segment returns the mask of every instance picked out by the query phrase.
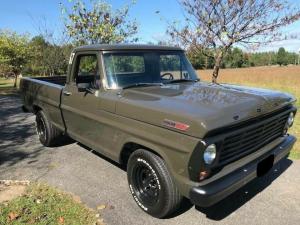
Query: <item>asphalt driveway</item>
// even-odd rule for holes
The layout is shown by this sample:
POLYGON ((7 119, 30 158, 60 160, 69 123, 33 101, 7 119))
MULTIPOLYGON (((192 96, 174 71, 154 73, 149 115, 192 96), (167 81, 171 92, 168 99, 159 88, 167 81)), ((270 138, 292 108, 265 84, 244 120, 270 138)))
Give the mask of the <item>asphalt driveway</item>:
POLYGON ((243 188, 211 208, 204 209, 195 207, 185 201, 178 213, 170 218, 161 220, 155 219, 145 214, 137 207, 130 194, 127 185, 126 172, 117 165, 104 157, 77 143, 70 142, 66 145, 53 148, 42 147, 35 134, 34 115, 21 112, 20 108, 21 104, 18 98, 10 96, 0 96, 0 179, 16 179, 20 180, 27 179, 35 181, 43 181, 80 196, 82 201, 90 207, 95 208, 99 205, 104 204, 108 206, 100 212, 106 224, 181 224, 185 225, 192 224, 281 224, 300 224, 300 161, 293 161, 285 159, 263 178, 259 178, 248 184, 243 188))

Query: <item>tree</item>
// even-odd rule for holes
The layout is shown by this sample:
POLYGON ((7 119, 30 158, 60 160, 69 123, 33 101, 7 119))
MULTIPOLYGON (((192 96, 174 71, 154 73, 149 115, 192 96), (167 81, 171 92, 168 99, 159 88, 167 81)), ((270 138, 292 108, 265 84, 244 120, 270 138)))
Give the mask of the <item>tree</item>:
POLYGON ((280 66, 285 65, 289 64, 288 63, 287 53, 283 47, 280 47, 277 54, 277 62, 280 66))
POLYGON ((49 44, 42 35, 39 35, 34 37, 30 40, 29 45, 31 48, 33 53, 33 57, 32 57, 30 62, 25 69, 26 72, 31 74, 33 75, 38 74, 36 75, 41 75, 41 74, 45 75, 46 71, 46 67, 44 62, 45 60, 44 53, 45 49, 49 46, 49 44))
POLYGON ((282 34, 280 28, 288 25, 300 19, 300 10, 295 8, 285 0, 181 0, 181 4, 183 8, 185 19, 185 24, 181 25, 175 22, 170 24, 167 31, 175 41, 186 47, 192 46, 198 51, 214 59, 214 67, 212 75, 212 81, 217 82, 220 67, 224 57, 231 47, 238 44, 248 47, 254 44, 258 45, 264 43, 268 43, 272 41, 282 39, 282 34))
POLYGON ((204 55, 202 54, 194 54, 193 52, 187 51, 187 56, 189 59, 189 60, 195 69, 200 69, 207 68, 205 64, 206 63, 205 61, 206 59, 204 55))
POLYGON ((237 48, 234 48, 232 52, 232 56, 231 60, 232 58, 231 66, 235 68, 241 68, 243 66, 244 62, 244 55, 241 49, 237 48))
POLYGON ((137 25, 136 21, 129 21, 128 18, 129 6, 124 6, 123 8, 113 11, 110 5, 104 1, 91 1, 91 8, 88 8, 83 1, 79 0, 75 0, 72 4, 71 11, 68 11, 66 7, 63 7, 62 10, 65 16, 65 26, 68 34, 72 38, 80 45, 85 44, 99 44, 118 43, 128 41, 137 41, 137 38, 133 38, 137 32, 137 25))
POLYGON ((63 41, 56 41, 44 34, 39 35, 34 37, 30 40, 29 45, 32 52, 32 56, 30 61, 24 69, 24 73, 25 72, 34 76, 36 75, 40 76, 41 75, 47 75, 49 76, 66 74, 68 64, 68 60, 73 47, 71 44, 68 44, 63 41))
POLYGON ((9 31, 0 31, 0 63, 8 68, 8 70, 14 73, 15 75, 15 79, 14 86, 15 88, 17 84, 17 80, 18 76, 21 72, 26 63, 30 60, 31 56, 31 51, 28 45, 29 41, 29 38, 25 35, 18 35, 17 33, 9 31))
MULTIPOLYGON (((190 46, 192 47, 188 48, 186 52, 188 57, 195 69, 209 69, 213 68, 213 62, 212 58, 206 56, 208 55, 204 54, 203 53, 203 52, 196 51, 194 47, 190 46)), ((208 49, 207 51, 209 51, 208 49)))
POLYGON ((73 47, 72 45, 62 45, 52 44, 48 46, 48 47, 44 49, 43 56, 43 60, 46 68, 46 72, 51 76, 65 74, 67 70, 68 62, 69 57, 73 47))

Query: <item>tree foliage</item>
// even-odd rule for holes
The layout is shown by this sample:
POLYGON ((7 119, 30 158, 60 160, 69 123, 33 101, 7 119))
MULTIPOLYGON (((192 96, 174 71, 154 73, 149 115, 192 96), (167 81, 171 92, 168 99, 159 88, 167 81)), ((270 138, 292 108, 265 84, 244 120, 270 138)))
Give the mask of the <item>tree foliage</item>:
POLYGON ((33 55, 30 62, 24 69, 27 74, 36 75, 47 75, 49 76, 65 74, 67 70, 68 63, 68 59, 73 48, 72 44, 66 44, 64 43, 60 45, 55 43, 52 43, 48 40, 42 35, 40 35, 32 38, 29 44, 31 48, 33 55))
POLYGON ((287 65, 287 54, 284 48, 282 47, 280 48, 279 49, 277 55, 277 62, 280 66, 285 65, 287 65))
POLYGON ((185 46, 194 52, 200 52, 208 57, 213 58, 214 62, 213 78, 213 82, 217 82, 218 73, 224 58, 233 45, 239 44, 247 46, 255 44, 257 45, 270 42, 282 38, 281 28, 294 22, 300 19, 300 10, 295 8, 285 0, 194 0, 181 0, 181 4, 185 15, 185 24, 181 25, 175 22, 169 25, 168 32, 174 40, 185 46))
MULTIPOLYGON (((284 54, 278 54, 282 51, 281 49, 285 49, 281 47, 277 53, 276 51, 263 52, 252 52, 252 53, 244 51, 242 49, 234 47, 229 49, 220 66, 222 68, 240 68, 244 67, 265 66, 280 65, 279 61, 282 65, 297 64, 298 54, 293 52, 284 51, 284 54), (279 60, 279 56, 277 55, 281 55, 279 60)), ((187 53, 188 58, 196 69, 213 69, 214 65, 213 59, 208 57, 204 54, 200 52, 197 54, 188 50, 187 53)))
POLYGON ((129 7, 127 5, 120 9, 113 11, 112 7, 108 3, 104 1, 91 1, 91 7, 88 7, 83 1, 79 0, 73 1, 70 11, 67 7, 63 6, 62 10, 65 17, 65 23, 66 29, 70 37, 74 39, 79 45, 86 44, 102 44, 117 43, 129 41, 137 42, 137 38, 133 38, 137 32, 137 24, 135 20, 131 21, 128 20, 129 7))
POLYGON ((66 74, 68 64, 68 60, 71 52, 73 48, 73 46, 69 44, 64 44, 60 45, 51 43, 45 39, 42 35, 36 36, 30 39, 28 35, 21 35, 11 31, 0 31, 0 74, 8 74, 12 73, 15 74, 15 77, 21 73, 25 75, 37 76, 46 75, 51 76, 55 74, 56 75, 66 74))
POLYGON ((4 69, 14 73, 15 75, 15 81, 14 86, 16 86, 17 77, 21 73, 22 69, 27 63, 30 59, 32 55, 31 54, 31 49, 29 45, 29 40, 28 36, 24 35, 18 35, 17 33, 8 31, 0 31, 0 64, 3 70, 4 69))

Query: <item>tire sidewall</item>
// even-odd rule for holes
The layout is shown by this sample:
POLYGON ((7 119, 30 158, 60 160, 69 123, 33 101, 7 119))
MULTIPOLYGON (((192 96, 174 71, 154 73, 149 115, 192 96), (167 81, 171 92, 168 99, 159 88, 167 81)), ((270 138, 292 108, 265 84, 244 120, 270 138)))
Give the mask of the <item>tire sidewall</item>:
POLYGON ((42 111, 38 111, 40 112, 37 112, 36 117, 36 132, 38 136, 41 143, 45 146, 49 146, 49 127, 47 119, 45 116, 45 115, 42 111), (44 124, 44 132, 45 138, 42 138, 39 133, 38 130, 38 119, 42 121, 44 124))
POLYGON ((160 217, 165 214, 166 207, 168 195, 166 182, 165 183, 159 168, 160 168, 156 161, 146 155, 139 153, 138 154, 134 154, 129 160, 127 169, 127 173, 129 188, 132 195, 135 201, 140 208, 147 213, 155 217, 161 218, 160 217), (152 173, 157 181, 159 189, 159 197, 157 202, 152 206, 142 202, 137 193, 137 189, 135 187, 133 179, 134 168, 136 164, 142 164, 147 167, 152 171, 152 173))

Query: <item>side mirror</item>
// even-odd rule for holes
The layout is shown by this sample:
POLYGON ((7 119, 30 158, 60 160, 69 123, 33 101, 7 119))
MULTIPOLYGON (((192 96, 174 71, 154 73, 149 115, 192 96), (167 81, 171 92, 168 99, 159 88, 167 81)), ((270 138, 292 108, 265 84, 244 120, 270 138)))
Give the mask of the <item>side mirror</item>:
POLYGON ((79 83, 77 84, 78 92, 83 92, 93 94, 96 92, 89 86, 91 86, 90 83, 79 83))
POLYGON ((90 86, 90 84, 88 83, 78 83, 77 86, 79 92, 86 92, 87 90, 90 86))

